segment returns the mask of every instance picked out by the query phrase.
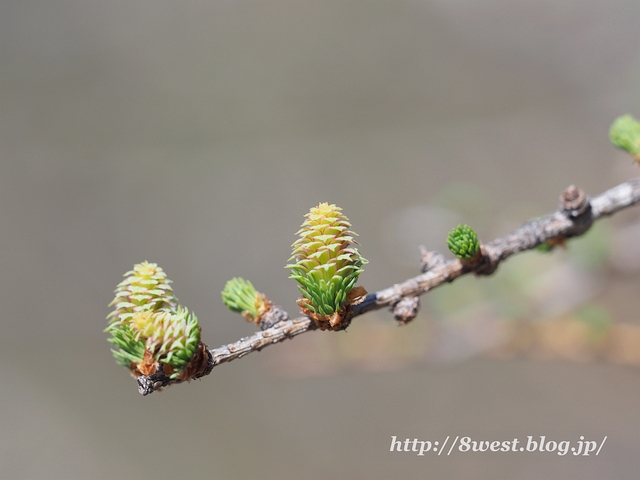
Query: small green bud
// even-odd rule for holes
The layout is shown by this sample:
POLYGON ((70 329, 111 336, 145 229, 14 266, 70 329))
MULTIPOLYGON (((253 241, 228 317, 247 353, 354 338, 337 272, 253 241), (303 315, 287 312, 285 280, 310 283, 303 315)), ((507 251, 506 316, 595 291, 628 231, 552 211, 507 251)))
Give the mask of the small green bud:
POLYGON ((640 161, 640 123, 630 115, 625 115, 616 119, 610 127, 609 136, 610 140, 614 146, 623 150, 624 150, 633 156, 636 160, 640 161))
POLYGON ((260 319, 265 312, 271 307, 271 303, 264 294, 257 292, 251 282, 241 278, 233 278, 227 282, 222 292, 222 299, 224 304, 231 310, 240 314, 249 321, 259 323, 260 319))
POLYGON ((466 260, 470 260, 478 254, 480 250, 480 243, 474 230, 467 225, 460 224, 449 233, 447 240, 447 244, 451 252, 460 259, 466 260))
MULTIPOLYGON (((293 253, 286 268, 291 269, 290 277, 300 283, 298 287, 304 298, 300 302, 304 312, 309 312, 322 329, 326 328, 339 329, 345 327, 342 316, 343 308, 354 300, 350 294, 363 270, 362 266, 368 263, 353 245, 358 243, 354 240, 355 233, 349 230, 351 226, 346 216, 341 213, 341 209, 333 204, 321 203, 305 215, 306 219, 297 233, 300 237, 293 245, 293 253), (329 327, 323 323, 333 316, 329 327)), ((358 289, 358 298, 363 295, 364 289, 358 289)))

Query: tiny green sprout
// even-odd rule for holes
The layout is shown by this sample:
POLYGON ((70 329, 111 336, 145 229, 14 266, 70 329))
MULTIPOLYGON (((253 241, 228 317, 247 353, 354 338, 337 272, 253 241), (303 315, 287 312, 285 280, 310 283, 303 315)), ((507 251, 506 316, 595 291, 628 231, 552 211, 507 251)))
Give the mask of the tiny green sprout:
POLYGON ((227 282, 222 292, 222 298, 223 302, 229 309, 242 315, 247 321, 259 323, 262 316, 271 307, 271 303, 264 294, 257 292, 251 282, 242 278, 233 278, 227 282))
POLYGON ((633 156, 636 160, 640 162, 640 123, 630 115, 625 115, 616 119, 610 127, 609 136, 610 140, 614 146, 623 150, 624 150, 633 156))
POLYGON ((548 241, 540 244, 535 247, 535 250, 542 253, 547 253, 551 252, 554 248, 554 245, 550 244, 548 241))
POLYGON ((107 317, 109 324, 105 331, 112 334, 108 341, 116 347, 112 351, 117 363, 129 369, 134 376, 147 375, 155 372, 161 363, 164 367, 164 371, 173 378, 177 377, 187 379, 200 370, 203 355, 197 355, 197 365, 191 363, 199 346, 205 346, 200 341, 200 329, 196 316, 178 304, 164 272, 157 264, 146 262, 135 265, 133 269, 125 274, 127 278, 119 284, 115 292, 115 299, 109 304, 116 307, 107 317))
POLYGON ((566 249, 567 238, 563 236, 557 236, 551 238, 535 247, 535 250, 539 252, 544 253, 552 252, 557 247, 561 247, 562 249, 566 249))
POLYGON ((348 306, 357 303, 367 292, 360 287, 355 287, 358 277, 363 272, 362 266, 368 263, 353 245, 358 243, 354 240, 355 233, 348 229, 352 226, 339 207, 333 204, 321 203, 305 215, 306 219, 297 233, 300 238, 292 245, 293 253, 286 268, 291 269, 290 277, 299 283, 298 288, 303 296, 298 302, 304 313, 309 315, 322 330, 327 329, 338 330, 346 328, 350 320, 348 306))
POLYGON ((460 224, 449 233, 447 240, 447 244, 451 252, 457 257, 462 260, 471 260, 479 254, 480 250, 480 244, 475 231, 470 226, 466 225, 460 224))

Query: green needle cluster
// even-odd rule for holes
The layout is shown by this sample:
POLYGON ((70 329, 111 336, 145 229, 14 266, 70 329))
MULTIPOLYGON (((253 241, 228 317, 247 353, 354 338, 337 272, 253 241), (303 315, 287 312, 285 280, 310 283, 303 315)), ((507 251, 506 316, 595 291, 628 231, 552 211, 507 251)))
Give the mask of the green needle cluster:
POLYGON ((466 260, 470 260, 477 255, 480 250, 480 244, 476 233, 470 226, 466 225, 460 224, 449 233, 447 240, 447 244, 451 252, 460 259, 466 260))
POLYGON ((263 314, 268 310, 271 305, 266 296, 255 289, 251 282, 242 278, 233 278, 227 282, 222 292, 222 299, 224 304, 232 311, 239 313, 249 321, 257 323, 263 314))
POLYGON ((610 140, 614 146, 623 150, 624 150, 633 156, 636 160, 640 161, 640 123, 630 115, 625 115, 616 119, 611 126, 609 133, 610 140))

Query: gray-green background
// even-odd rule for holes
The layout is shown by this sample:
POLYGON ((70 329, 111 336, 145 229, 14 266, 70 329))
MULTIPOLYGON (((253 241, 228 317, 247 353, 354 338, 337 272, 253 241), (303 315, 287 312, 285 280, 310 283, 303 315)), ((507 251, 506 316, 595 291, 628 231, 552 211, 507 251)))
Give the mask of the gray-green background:
MULTIPOLYGON (((341 334, 314 332, 217 369, 207 378, 142 398, 132 378, 112 359, 103 329, 114 287, 135 262, 157 261, 172 279, 177 297, 200 317, 204 341, 215 347, 252 333, 251 326, 222 307, 219 292, 231 276, 244 276, 293 314, 297 292, 284 267, 304 212, 321 201, 340 204, 360 235, 361 251, 370 262, 360 280, 372 292, 417 274, 418 244, 445 251, 444 235, 461 218, 471 221, 485 240, 506 233, 521 221, 555 209, 559 192, 573 182, 594 195, 637 173, 629 158, 609 146, 606 130, 617 114, 640 113, 640 4, 636 1, 415 1, 275 2, 2 1, 0 11, 0 478, 268 478, 487 478, 631 478, 638 471, 640 370, 606 361, 573 362, 525 357, 504 360, 458 355, 454 341, 444 353, 385 368, 385 360, 292 369, 285 362, 301 362, 318 335, 358 337, 358 328, 341 334), (552 454, 460 454, 444 457, 389 453, 391 435, 440 441, 448 435, 470 435, 481 441, 544 435, 555 440, 608 439, 599 457, 562 457, 552 454), (465 205, 478 207, 478 216, 458 217, 441 207, 456 189, 474 193, 465 205)), ((599 298, 616 322, 635 322, 638 305, 636 269, 614 277, 597 276, 599 298)), ((407 337, 431 335, 425 326, 434 323, 427 295, 421 317, 405 328, 407 337)), ((392 315, 380 311, 356 322, 388 325, 392 315)), ((638 217, 630 211, 608 222, 611 230, 638 217)), ((470 285, 499 280, 464 279, 470 285)))

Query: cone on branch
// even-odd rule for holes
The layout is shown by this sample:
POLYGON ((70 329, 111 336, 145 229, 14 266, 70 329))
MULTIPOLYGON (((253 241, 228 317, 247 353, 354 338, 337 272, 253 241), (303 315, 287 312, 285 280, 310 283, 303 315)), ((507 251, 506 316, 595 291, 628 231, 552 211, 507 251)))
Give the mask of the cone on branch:
POLYGON ((125 274, 127 278, 119 284, 115 292, 115 299, 109 304, 116 307, 108 316, 109 326, 104 330, 112 336, 107 340, 115 346, 112 352, 118 363, 129 369, 134 376, 149 375, 161 368, 172 378, 187 380, 194 377, 205 368, 208 357, 196 354, 206 347, 200 340, 200 329, 196 315, 179 305, 164 271, 154 263, 144 262, 135 265, 133 269, 125 274))
POLYGON ((346 216, 341 213, 342 209, 333 204, 323 203, 311 209, 297 234, 300 238, 292 245, 293 253, 286 268, 291 269, 290 277, 299 283, 298 287, 303 296, 297 302, 303 313, 309 316, 321 330, 342 330, 348 326, 352 316, 350 306, 362 301, 367 292, 364 288, 355 286, 358 276, 363 272, 362 266, 369 262, 359 254, 354 237, 355 233, 349 230, 351 226, 346 216))

